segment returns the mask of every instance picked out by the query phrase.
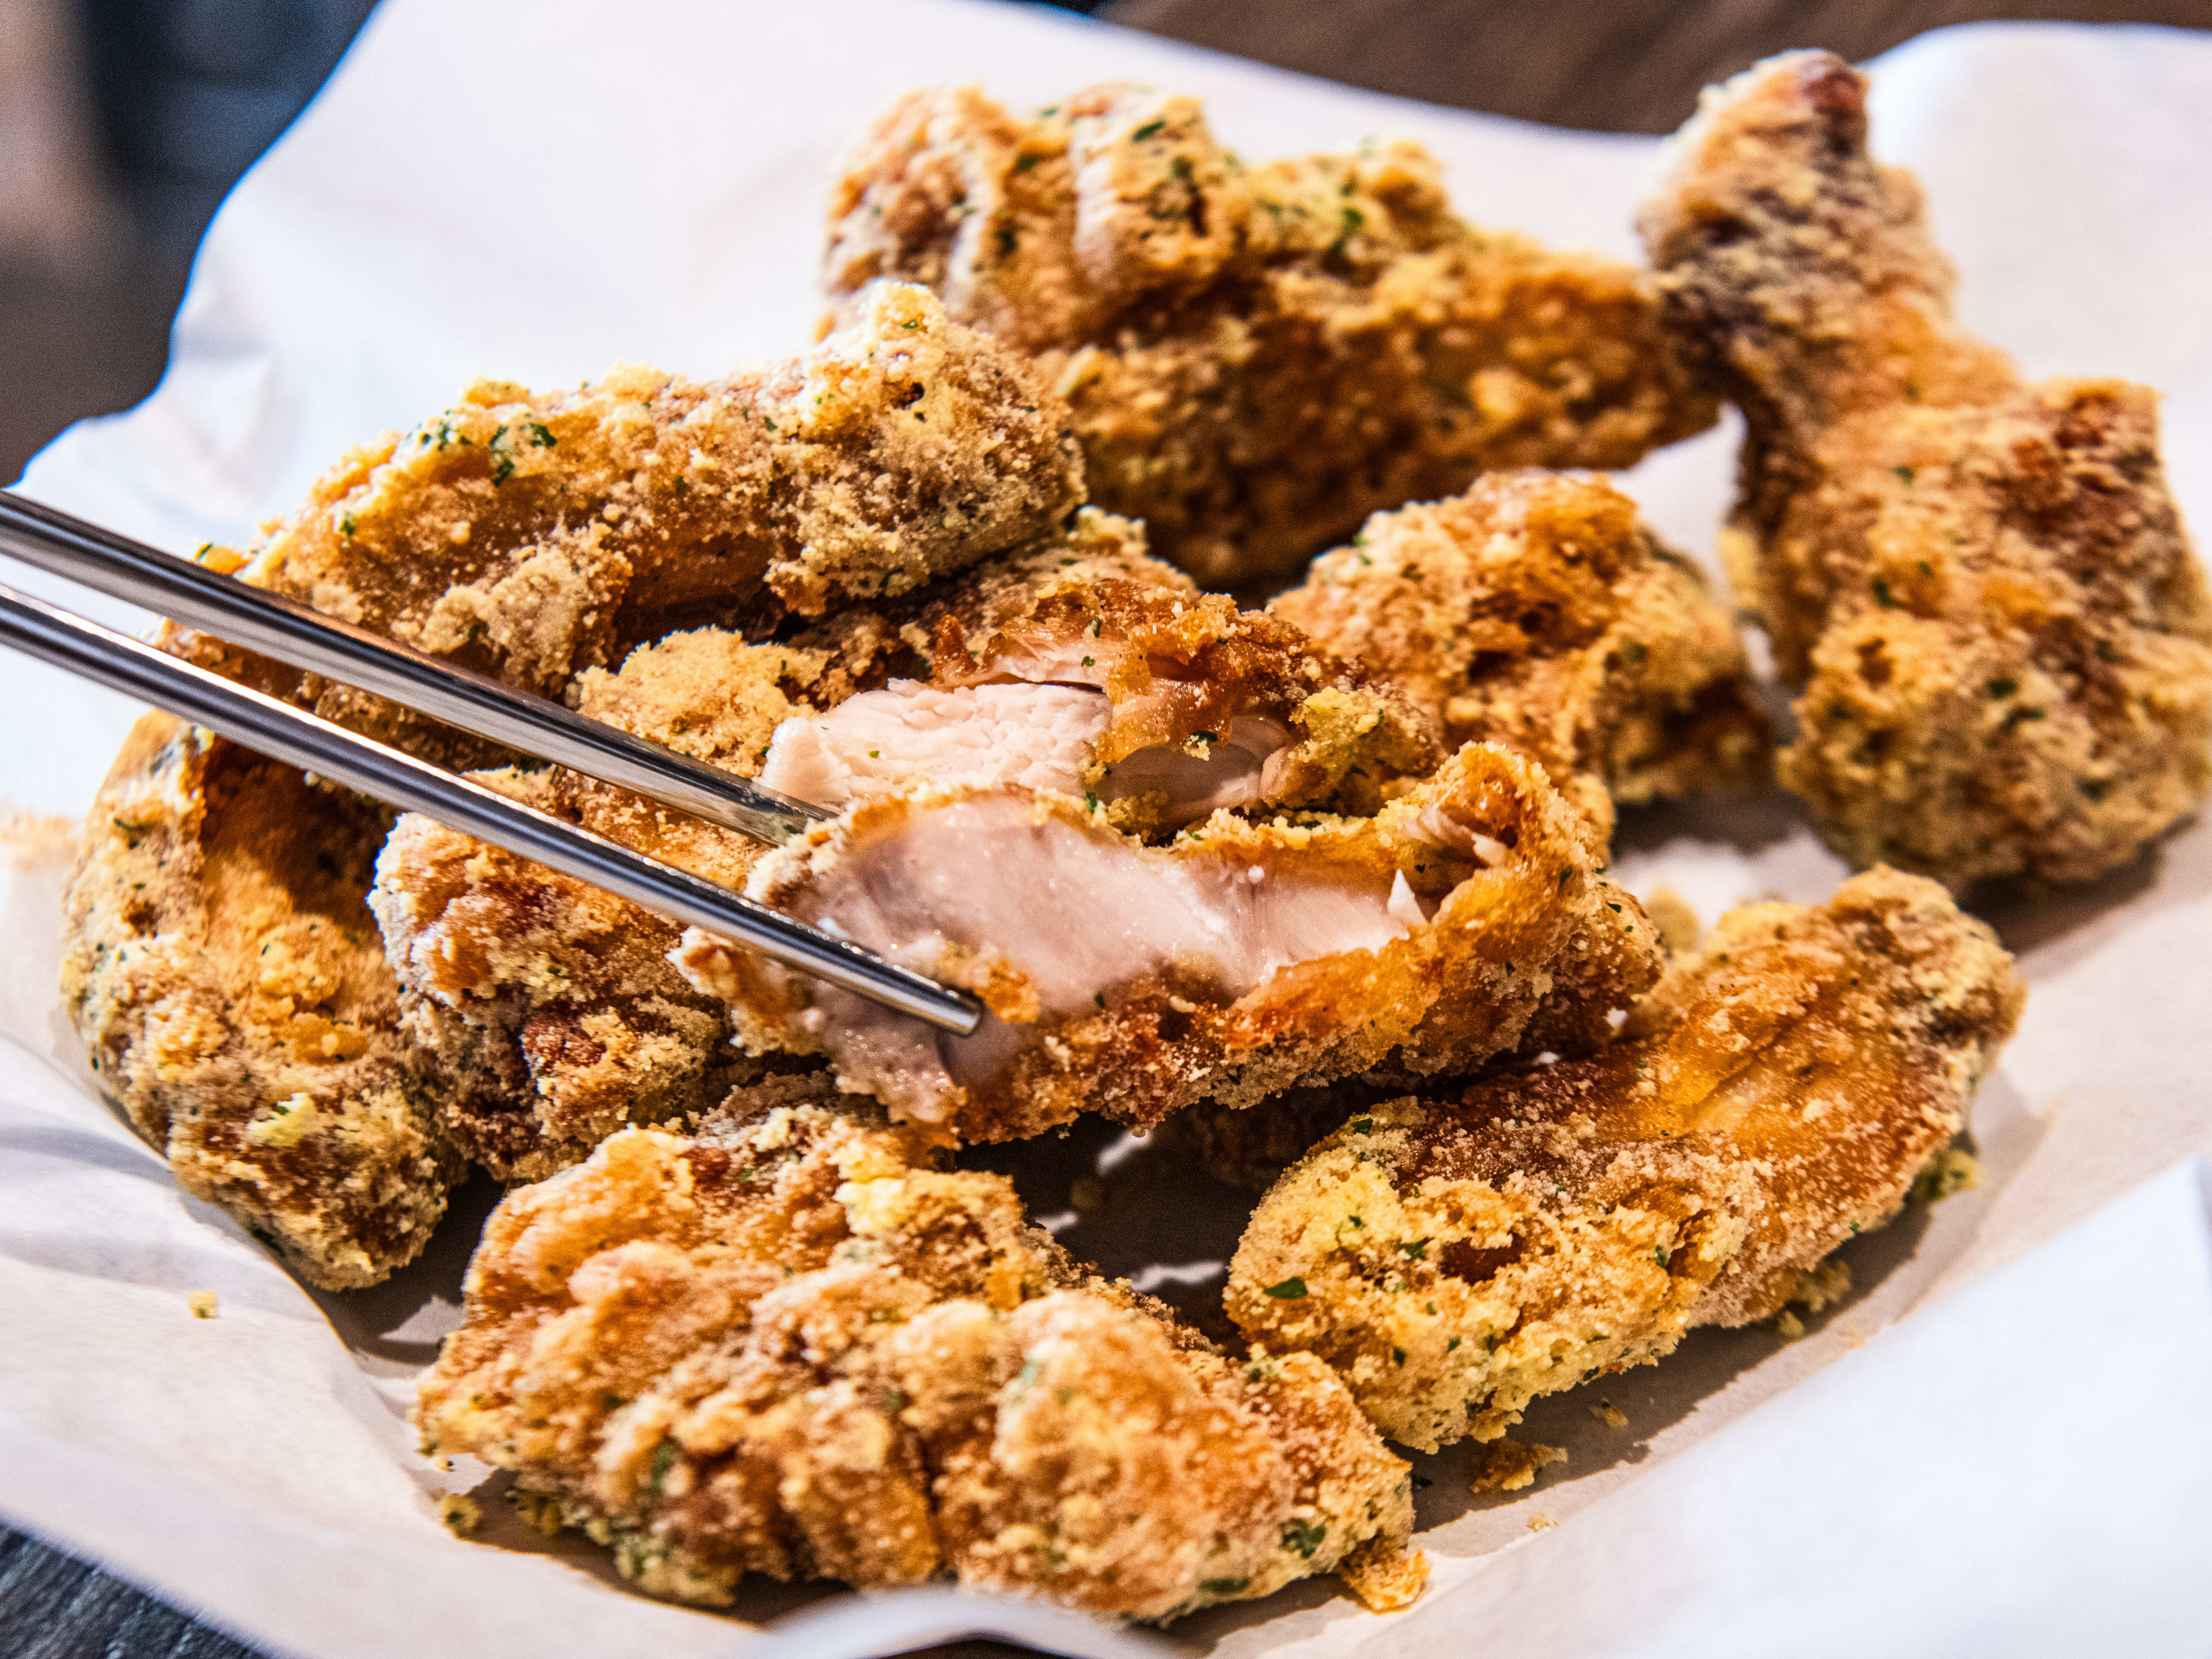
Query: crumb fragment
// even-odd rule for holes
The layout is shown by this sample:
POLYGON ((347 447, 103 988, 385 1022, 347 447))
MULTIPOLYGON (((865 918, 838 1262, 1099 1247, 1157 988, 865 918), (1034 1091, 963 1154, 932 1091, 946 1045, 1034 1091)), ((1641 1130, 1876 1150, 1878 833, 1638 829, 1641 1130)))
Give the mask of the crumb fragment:
POLYGON ((1973 1190, 1980 1185, 1980 1164, 1974 1156, 1957 1147, 1947 1147, 1935 1155, 1916 1177, 1910 1195, 1913 1201, 1929 1205, 1960 1192, 1973 1190))
POLYGON ((1629 1422, 1626 1414, 1607 1400, 1601 1401, 1587 1407, 1591 1417, 1609 1427, 1618 1429, 1626 1427, 1629 1422))
POLYGON ((564 1525, 560 1500, 552 1495, 515 1486, 508 1489, 505 1495, 506 1500, 523 1523, 544 1538, 558 1537, 564 1525))
POLYGON ((479 1506, 471 1498, 461 1493, 443 1493, 438 1498, 438 1510, 441 1521, 457 1537, 465 1538, 472 1536, 481 1526, 482 1516, 479 1506))
POLYGON ((198 1290, 187 1293, 186 1304, 195 1319, 211 1320, 217 1316, 217 1297, 212 1291, 198 1290))
POLYGON ((1520 1491, 1531 1486, 1542 1468, 1569 1460, 1565 1449, 1538 1443, 1522 1443, 1503 1438, 1476 1446, 1472 1485, 1476 1492, 1520 1491))
POLYGON ((1645 908, 1669 954, 1684 955, 1695 951, 1701 941, 1703 927, 1695 908, 1670 885, 1659 888, 1646 901, 1645 908))
POLYGON ((1385 1540, 1376 1539, 1358 1548, 1339 1566, 1339 1576, 1367 1609, 1376 1613, 1398 1611, 1413 1604, 1425 1587, 1431 1569, 1427 1556, 1421 1550, 1394 1546, 1385 1540))
POLYGON ((1559 1524, 1546 1514, 1539 1512, 1531 1515, 1526 1523, 1528 1530, 1534 1533, 1554 1528, 1559 1524))
POLYGON ((1785 1308, 1775 1319, 1775 1330, 1784 1341, 1793 1342, 1801 1339, 1807 1334, 1807 1328, 1794 1310, 1785 1308))
POLYGON ((1070 1200, 1072 1206, 1079 1213, 1088 1213, 1098 1211, 1104 1206, 1106 1196, 1103 1182, 1096 1176, 1087 1176, 1077 1178, 1070 1186, 1070 1200))

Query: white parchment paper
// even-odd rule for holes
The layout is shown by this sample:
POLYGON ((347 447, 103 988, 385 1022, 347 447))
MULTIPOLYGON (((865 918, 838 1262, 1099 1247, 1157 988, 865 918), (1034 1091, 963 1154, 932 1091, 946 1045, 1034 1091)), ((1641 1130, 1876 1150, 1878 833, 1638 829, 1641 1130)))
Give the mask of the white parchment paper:
MULTIPOLYGON (((981 1629, 1073 1652, 1524 1654, 2202 1653, 2212 1621, 2212 1249, 2195 1158, 2212 1133, 2212 827, 2197 823, 2094 889, 1993 915, 2034 987, 2026 1023, 1976 1108, 1986 1183, 1850 1248, 1858 1291, 1795 1345, 1766 1330, 1697 1334, 1669 1361, 1540 1403, 1523 1433, 1571 1451, 1530 1492, 1475 1498, 1463 1449, 1417 1462, 1433 1588, 1409 1613, 1376 1619, 1322 1583, 1183 1621, 1161 1639, 939 1592, 866 1600, 757 1584, 731 1616, 667 1607, 629 1593, 591 1546, 537 1540, 488 1500, 485 1536, 464 1544, 438 1525, 433 1495, 459 1483, 415 1458, 401 1417, 416 1375, 453 1320, 460 1269, 491 1192, 470 1188, 425 1260, 383 1288, 343 1297, 302 1291, 224 1216, 187 1198, 99 1097, 56 1001, 58 864, 23 835, 0 866, 0 1511, 241 1634, 301 1659, 877 1652, 981 1629), (185 1293, 206 1288, 221 1316, 193 1320, 185 1293), (1601 1394, 1629 1419, 1617 1430, 1590 1415, 1601 1394)), ((1200 94, 1224 137, 1251 155, 1345 147, 1370 134, 1412 134, 1438 150, 1470 217, 1626 255, 1652 142, 1547 131, 1332 87, 1054 14, 955 0, 814 0, 799 6, 386 0, 331 86, 227 203, 202 251, 162 386, 131 414, 76 428, 31 467, 28 492, 170 548, 243 538, 351 443, 421 417, 479 374, 556 386, 635 360, 703 376, 810 337, 820 198, 836 149, 895 90, 933 80, 975 80, 1018 105, 1122 75, 1200 94)), ((1972 323, 2035 372, 2124 374, 2166 392, 2167 464, 2192 521, 2212 520, 2212 40, 2167 31, 2007 25, 1930 35, 1877 66, 1876 148, 1921 170, 1972 323)), ((1071 1248, 1211 1319, 1241 1202, 1126 1138, 1091 1126, 1064 1142, 993 1155, 1071 1248), (1066 1191, 1081 1172, 1103 1175, 1106 1206, 1076 1216, 1066 1191)), ((1844 873, 1783 800, 1724 814, 1689 807, 1630 816, 1615 866, 1639 892, 1671 883, 1707 916, 1749 896, 1821 900, 1844 873)), ((81 813, 134 711, 120 700, 9 657, 0 663, 0 794, 33 813, 81 813)), ((1667 535, 1704 556, 1727 498, 1732 431, 1655 457, 1628 480, 1667 535)), ((5 580, 109 619, 129 614, 64 584, 9 570, 5 580)))

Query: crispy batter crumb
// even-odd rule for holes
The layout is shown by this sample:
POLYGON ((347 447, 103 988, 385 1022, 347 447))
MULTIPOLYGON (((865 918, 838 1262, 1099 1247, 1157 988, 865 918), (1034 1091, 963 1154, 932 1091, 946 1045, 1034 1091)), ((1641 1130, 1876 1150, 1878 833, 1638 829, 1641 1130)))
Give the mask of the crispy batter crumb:
POLYGON ((1528 1530, 1534 1533, 1555 1528, 1558 1523, 1547 1515, 1540 1512, 1530 1515, 1525 1524, 1528 1530))
POLYGON ((480 1507, 473 1498, 465 1494, 447 1492, 439 1495, 437 1505, 441 1521, 458 1538, 467 1538, 475 1534, 480 1528, 482 1518, 480 1507))
POLYGON ((1626 1413, 1608 1400, 1601 1400, 1586 1408, 1594 1419, 1609 1427, 1618 1429, 1626 1427, 1629 1420, 1626 1413))
POLYGON ((1808 1328, 1793 1309, 1784 1308, 1775 1318, 1774 1329, 1784 1342, 1793 1342, 1805 1337, 1808 1328))
POLYGON ((1476 1444, 1474 1449, 1472 1486, 1477 1492, 1521 1491, 1532 1486, 1541 1469, 1553 1463, 1564 1463, 1570 1460, 1566 1449, 1539 1443, 1518 1443, 1506 1437, 1476 1444))
POLYGON ((188 1293, 185 1299, 187 1306, 195 1319, 211 1320, 217 1316, 218 1306, 216 1295, 213 1291, 198 1290, 188 1293))
POLYGON ((1462 489, 1479 471, 1508 466, 1618 467, 1711 422, 1711 404, 1661 325, 1650 278, 1632 266, 1471 226, 1451 214, 1437 158, 1410 141, 1249 166, 1216 142, 1194 98, 1110 82, 1085 89, 1033 117, 1013 116, 972 87, 908 93, 877 119, 850 155, 830 204, 824 286, 848 311, 876 278, 903 277, 929 284, 956 316, 1035 354, 1071 405, 1097 502, 1146 521, 1161 552, 1215 587, 1280 570, 1354 530, 1367 513, 1462 489))
POLYGON ((1911 1194, 1913 1201, 1929 1205, 1960 1192, 1974 1190, 1981 1184, 1981 1164, 1976 1158, 1959 1147, 1948 1147, 1938 1152, 1916 1177, 1911 1194))
POLYGON ((1670 955, 1683 956, 1696 951, 1704 930, 1695 908, 1669 884, 1656 890, 1644 902, 1646 910, 1670 955))

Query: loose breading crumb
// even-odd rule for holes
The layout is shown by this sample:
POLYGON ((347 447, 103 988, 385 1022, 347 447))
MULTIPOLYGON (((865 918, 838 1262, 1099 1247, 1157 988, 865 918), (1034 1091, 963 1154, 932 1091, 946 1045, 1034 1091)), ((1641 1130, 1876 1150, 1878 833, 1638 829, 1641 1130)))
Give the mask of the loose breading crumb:
POLYGON ((1587 1407, 1589 1414, 1595 1419, 1611 1428, 1618 1429, 1626 1427, 1629 1420, 1625 1413, 1607 1399, 1587 1407))
POLYGON ((1794 1310, 1785 1308, 1776 1318, 1774 1328, 1784 1342, 1794 1342, 1802 1338, 1807 1333, 1807 1328, 1794 1310))
POLYGON ((1541 1469, 1550 1464, 1567 1462, 1569 1455, 1565 1449, 1540 1443, 1523 1443, 1504 1438, 1475 1445, 1472 1487, 1477 1492, 1519 1491, 1532 1486, 1541 1469))
POLYGON ((1645 908, 1670 955, 1686 955, 1696 951, 1702 939, 1703 927, 1696 910, 1670 884, 1656 890, 1645 902, 1645 908))
POLYGON ((1070 1187, 1070 1204, 1079 1213, 1093 1212, 1103 1208, 1106 1200, 1104 1183, 1097 1176, 1086 1176, 1076 1179, 1070 1187))
POLYGON ((1554 1528, 1559 1524, 1547 1515, 1538 1512, 1530 1516, 1526 1523, 1528 1530, 1534 1533, 1554 1528))
POLYGON ((438 1510, 441 1522, 458 1538, 466 1538, 473 1535, 481 1525, 482 1516, 479 1505, 469 1496, 459 1493, 443 1493, 438 1498, 438 1510))
POLYGON ((217 1298, 214 1291, 198 1290, 187 1293, 186 1304, 195 1319, 211 1320, 217 1316, 217 1298))
POLYGON ((1932 1204, 1960 1192, 1973 1190, 1980 1185, 1980 1164, 1975 1157, 1955 1146, 1940 1151, 1917 1176, 1910 1195, 1916 1203, 1932 1204))
POLYGON ((563 1528, 562 1506, 559 1499, 550 1494, 531 1491, 520 1486, 509 1487, 505 1495, 506 1500, 523 1523, 541 1535, 549 1539, 557 1537, 563 1528))

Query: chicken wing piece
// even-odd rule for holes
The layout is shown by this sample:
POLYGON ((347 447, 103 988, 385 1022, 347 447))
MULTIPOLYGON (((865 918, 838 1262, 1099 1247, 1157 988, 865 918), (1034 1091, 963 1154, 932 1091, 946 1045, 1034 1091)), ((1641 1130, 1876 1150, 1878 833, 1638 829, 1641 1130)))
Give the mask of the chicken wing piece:
MULTIPOLYGON (((925 781, 982 787, 1005 782, 1097 801, 1105 822, 1155 835, 1227 805, 1376 807, 1384 782, 1432 769, 1437 756, 1427 724, 1389 684, 1316 650, 1291 625, 1199 594, 1185 576, 1145 554, 1140 526, 1085 508, 1067 533, 887 605, 846 611, 784 643, 751 645, 720 629, 682 634, 635 653, 617 674, 588 670, 577 683, 582 711, 791 793, 834 806, 881 799, 925 781)), ((659 916, 410 815, 393 830, 372 900, 400 978, 406 1024, 452 1080, 441 1108, 447 1129, 466 1152, 507 1177, 536 1177, 577 1158, 622 1123, 670 1121, 711 1107, 745 1070, 721 1001, 688 983, 667 961, 679 932, 659 916)), ((742 887, 762 849, 753 843, 589 780, 551 770, 482 775, 533 805, 727 886, 742 887)))
POLYGON ((1150 1299, 1082 1272, 1025 1218, 1004 1176, 934 1171, 921 1139, 805 1103, 709 1121, 696 1139, 633 1127, 611 1137, 583 1164, 509 1194, 490 1218, 467 1278, 465 1317, 422 1381, 414 1419, 428 1455, 471 1455, 516 1473, 520 1508, 549 1529, 576 1525, 611 1547, 623 1575, 649 1593, 726 1604, 745 1572, 889 1588, 948 1575, 972 1590, 1024 1594, 1091 1612, 1156 1620, 1334 1570, 1373 1602, 1397 1606, 1418 1593, 1426 1565, 1407 1545, 1412 1517, 1409 1468, 1386 1450, 1332 1372, 1309 1355, 1230 1360, 1150 1299))
MULTIPOLYGON (((706 386, 624 369, 577 393, 531 398, 514 386, 481 386, 445 416, 352 455, 248 555, 206 549, 204 563, 538 692, 560 696, 575 674, 695 614, 763 627, 784 611, 811 616, 860 593, 896 592, 1054 528, 1081 495, 1080 457, 1061 436, 1059 407, 1014 353, 947 319, 925 290, 886 286, 848 334, 787 365, 706 386)), ((433 1227, 459 1164, 418 1087, 420 1065, 364 901, 387 815, 216 741, 152 720, 134 732, 94 811, 69 895, 64 994, 96 1065, 149 1139, 166 1146, 185 1185, 270 1234, 306 1277, 334 1286, 373 1283, 412 1256, 433 1227)), ((448 729, 198 635, 167 629, 169 648, 449 765, 512 758, 448 729)), ((582 1066, 599 1043, 616 1056, 592 1076, 602 1094, 647 1068, 624 1058, 719 1049, 724 1016, 676 982, 677 996, 634 1030, 548 1030, 542 1039, 582 1066)), ((496 1125, 471 1125, 493 1146, 516 1138, 496 1125)))
POLYGON ((1784 676, 1798 687, 1798 735, 1778 766, 1836 848, 1862 865, 1881 860, 1938 877, 1960 892, 1981 879, 2085 880, 2122 864, 2201 800, 2212 783, 2212 600, 2162 476, 2153 392, 2114 379, 2026 383, 2007 356, 1960 330, 1952 313, 1953 270, 1930 240, 1917 183, 1869 157, 1864 80, 1832 54, 1805 52, 1770 60, 1716 91, 1676 141, 1673 175, 1645 210, 1642 228, 1674 314, 1703 347, 1748 423, 1737 505, 1725 544, 1741 592, 1756 595, 1784 676))
POLYGON ((1607 1051, 1476 1085, 1453 1097, 1402 1099, 1355 1115, 1282 1178, 1256 1210, 1231 1267, 1227 1310, 1251 1340, 1328 1359, 1387 1436, 1425 1450, 1464 1437, 1497 1438, 1534 1397, 1665 1355, 1692 1325, 1744 1325, 1834 1285, 1813 1272, 1840 1243, 1895 1214, 1915 1176, 1960 1129, 1973 1089, 2015 1025, 2026 992, 1988 927, 1960 914, 1936 883, 1883 869, 1853 878, 1823 907, 1757 903, 1723 916, 1699 955, 1678 963, 1607 1051))
POLYGON ((462 1166, 439 1130, 416 1056, 399 1030, 396 990, 362 894, 390 814, 356 796, 310 784, 297 771, 157 713, 138 721, 96 799, 65 891, 62 997, 98 1074, 143 1136, 163 1151, 184 1189, 226 1209, 273 1244, 306 1279, 330 1289, 373 1284, 416 1255, 439 1219, 462 1166))
MULTIPOLYGON (((814 617, 858 598, 898 594, 1050 531, 1085 497, 1080 456, 1063 433, 1066 412, 1019 355, 954 322, 924 289, 887 283, 855 311, 853 326, 803 356, 705 383, 625 366, 574 392, 534 395, 508 382, 477 382, 457 404, 403 435, 389 434, 353 453, 318 482, 307 501, 248 550, 204 549, 202 562, 525 689, 558 696, 576 673, 678 628, 714 622, 759 638, 787 615, 814 617)), ((453 765, 509 758, 408 710, 174 629, 163 640, 170 647, 349 726, 453 765)))
POLYGON ((1386 674, 1438 721, 1448 745, 1483 739, 1510 744, 1532 755, 1608 837, 1617 805, 1759 783, 1768 769, 1768 732, 1748 687, 1746 658, 1732 622, 1692 564, 1662 544, 1639 520, 1633 501, 1594 475, 1519 471, 1486 475, 1460 496, 1373 515, 1351 544, 1316 558, 1304 585, 1275 599, 1268 608, 1338 653, 1386 674))
POLYGON ((1523 465, 1618 467, 1711 424, 1715 409, 1662 325, 1650 278, 1631 266, 1474 228, 1451 214, 1434 156, 1403 140, 1344 155, 1247 165, 1215 142, 1196 100, 1128 84, 1103 84, 1024 119, 968 87, 914 92, 893 105, 858 143, 832 195, 823 281, 848 316, 878 277, 911 278, 936 289, 952 314, 1036 355, 1073 408, 1097 503, 1146 520, 1160 551, 1212 587, 1288 570, 1378 509, 1460 490, 1481 470, 1523 465))
POLYGON ((923 789, 864 804, 761 860, 747 888, 754 898, 978 994, 991 1015, 974 1036, 956 1039, 690 930, 675 960, 688 979, 729 1001, 750 1052, 825 1054, 844 1088, 876 1096, 896 1116, 965 1142, 1030 1136, 1094 1109, 1141 1128, 1199 1101, 1247 1105, 1274 1091, 1382 1067, 1418 1077, 1463 1069, 1514 1047, 1558 997, 1579 1000, 1581 1023, 1601 1030, 1658 976, 1657 939, 1635 899, 1602 878, 1602 851, 1589 827, 1526 757, 1495 745, 1468 745, 1425 782, 1365 819, 1315 813, 1251 819, 1223 811, 1157 848, 1115 830, 1096 807, 1012 787, 923 789))

